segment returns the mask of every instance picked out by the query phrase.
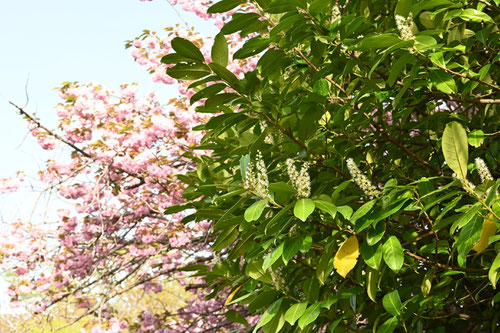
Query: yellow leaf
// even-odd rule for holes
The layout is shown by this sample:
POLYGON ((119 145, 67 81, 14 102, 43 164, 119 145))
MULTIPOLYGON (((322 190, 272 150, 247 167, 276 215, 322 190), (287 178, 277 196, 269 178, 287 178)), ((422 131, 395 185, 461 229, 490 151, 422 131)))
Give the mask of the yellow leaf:
POLYGON ((344 242, 340 247, 334 258, 334 268, 337 270, 338 274, 345 278, 348 273, 354 268, 357 262, 357 258, 359 255, 359 246, 357 238, 354 236, 352 236, 344 242))
POLYGON ((241 285, 239 286, 231 292, 229 296, 227 298, 224 304, 224 306, 227 306, 233 299, 236 294, 239 290, 239 289, 243 287, 243 285, 241 285))
POLYGON ((484 220, 481 235, 479 241, 474 245, 473 249, 478 253, 482 252, 485 249, 489 246, 489 237, 495 235, 497 230, 497 229, 492 213, 488 214, 484 220))

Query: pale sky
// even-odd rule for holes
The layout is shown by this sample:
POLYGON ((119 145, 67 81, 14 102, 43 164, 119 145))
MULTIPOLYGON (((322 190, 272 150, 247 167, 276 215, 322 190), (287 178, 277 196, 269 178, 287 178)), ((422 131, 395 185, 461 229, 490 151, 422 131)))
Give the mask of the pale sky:
MULTIPOLYGON (((55 93, 55 88, 65 81, 78 81, 84 83, 97 81, 107 88, 118 89, 121 84, 137 82, 141 92, 155 91, 164 101, 177 95, 176 87, 153 83, 144 67, 135 63, 128 50, 124 48, 125 41, 140 35, 144 29, 159 31, 168 26, 183 24, 167 0, 157 0, 150 2, 142 2, 138 0, 45 0, 0 0, 0 36, 1 40, 0 71, 0 179, 15 176, 17 170, 26 170, 28 175, 34 175, 44 164, 47 158, 54 158, 57 152, 44 152, 37 146, 34 138, 28 133, 25 122, 7 102, 11 101, 23 107, 26 103, 25 84, 30 100, 25 110, 35 114, 49 127, 55 127, 56 116, 53 108, 60 100, 55 93)), ((213 26, 191 14, 180 11, 184 19, 200 31, 216 33, 213 26)), ((11 218, 12 199, 0 194, 0 217, 11 218)), ((14 215, 26 211, 27 207, 18 208, 14 215)))
MULTIPOLYGON (((56 116, 53 108, 60 101, 53 89, 65 81, 98 82, 109 89, 118 89, 121 84, 137 82, 141 93, 155 91, 163 101, 178 95, 176 87, 152 83, 145 68, 135 63, 128 50, 124 48, 125 41, 139 36, 144 29, 159 31, 166 27, 183 24, 167 0, 156 0, 152 2, 142 2, 138 0, 0 0, 0 178, 14 177, 17 170, 25 170, 28 177, 34 176, 48 158, 57 157, 58 152, 44 152, 28 132, 25 122, 7 102, 11 101, 23 107, 26 102, 25 86, 27 82, 28 104, 24 110, 36 115, 49 127, 55 127, 56 116)), ((38 195, 26 185, 17 194, 0 194, 0 221, 7 222, 14 218, 28 216, 38 195)), ((215 34, 214 26, 180 10, 183 18, 201 32, 215 34)), ((6 311, 5 299, 0 298, 0 312, 6 311)))

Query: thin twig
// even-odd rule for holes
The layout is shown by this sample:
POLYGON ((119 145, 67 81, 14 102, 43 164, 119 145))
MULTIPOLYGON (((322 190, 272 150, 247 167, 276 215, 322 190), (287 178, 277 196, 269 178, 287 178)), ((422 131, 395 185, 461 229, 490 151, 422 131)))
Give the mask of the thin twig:
POLYGON ((483 273, 483 274, 488 272, 488 270, 471 268, 467 268, 452 266, 447 265, 435 262, 425 258, 419 256, 411 252, 407 251, 403 252, 409 256, 413 258, 426 264, 438 267, 447 270, 453 270, 465 272, 478 273, 483 273))

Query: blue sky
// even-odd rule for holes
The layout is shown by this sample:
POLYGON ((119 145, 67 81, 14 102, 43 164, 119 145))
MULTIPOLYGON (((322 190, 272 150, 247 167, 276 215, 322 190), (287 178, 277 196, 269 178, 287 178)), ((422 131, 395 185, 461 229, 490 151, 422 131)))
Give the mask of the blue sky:
MULTIPOLYGON (((140 35, 144 29, 159 31, 166 27, 183 23, 166 0, 156 0, 152 2, 142 2, 138 0, 90 0, 82 1, 60 0, 1 0, 0 5, 0 36, 3 50, 0 55, 0 178, 15 176, 17 170, 26 170, 28 175, 34 175, 44 164, 47 158, 56 158, 60 152, 43 152, 28 133, 25 122, 7 102, 11 101, 21 106, 26 104, 25 84, 30 99, 25 111, 35 114, 51 128, 56 124, 54 106, 60 101, 53 89, 65 81, 78 81, 84 83, 97 81, 107 88, 118 89, 120 84, 138 82, 141 92, 154 91, 164 100, 178 95, 175 87, 152 83, 144 67, 135 63, 129 53, 124 47, 125 41, 140 35)), ((4 220, 20 214, 24 215, 28 209, 26 201, 19 207, 16 196, 0 195, 0 214, 4 220)), ((184 19, 201 31, 215 33, 213 26, 180 9, 184 19)), ((31 194, 32 201, 35 194, 31 194)))
MULTIPOLYGON (((166 0, 156 0, 152 2, 142 2, 138 0, 87 0, 83 1, 61 0, 0 0, 0 38, 1 42, 0 69, 0 178, 15 176, 17 170, 25 170, 28 177, 36 177, 36 173, 44 164, 47 159, 61 156, 61 151, 43 152, 29 133, 25 122, 7 102, 11 101, 23 107, 26 102, 25 84, 30 100, 25 110, 35 114, 49 127, 57 125, 54 107, 59 101, 54 89, 65 81, 78 81, 84 83, 97 81, 107 88, 116 89, 123 83, 138 82, 141 92, 154 91, 164 100, 177 95, 177 88, 151 82, 145 68, 135 63, 129 53, 124 47, 125 41, 140 35, 144 29, 159 31, 169 26, 183 23, 166 0)), ((0 194, 0 221, 7 222, 17 217, 25 218, 29 216, 38 196, 37 190, 27 185, 16 194, 0 194)), ((181 11, 183 18, 200 31, 216 34, 213 25, 181 11)), ((50 212, 62 204, 47 196, 39 205, 50 212)), ((0 313, 8 311, 6 299, 0 297, 0 313)), ((0 295, 6 286, 0 279, 0 295)))

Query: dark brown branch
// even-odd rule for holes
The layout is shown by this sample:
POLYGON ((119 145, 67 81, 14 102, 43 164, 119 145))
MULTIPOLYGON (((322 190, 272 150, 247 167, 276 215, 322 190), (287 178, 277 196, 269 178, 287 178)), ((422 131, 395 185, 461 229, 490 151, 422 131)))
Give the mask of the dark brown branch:
POLYGON ((478 273, 482 273, 484 274, 488 272, 487 270, 471 268, 467 268, 452 266, 447 265, 432 261, 428 259, 419 256, 411 252, 407 251, 403 252, 410 257, 411 257, 428 265, 430 265, 446 270, 453 270, 465 272, 478 273))
POLYGON ((88 158, 92 158, 92 156, 78 147, 76 146, 72 143, 68 141, 44 126, 37 120, 32 116, 25 111, 24 110, 24 109, 18 106, 14 103, 9 101, 9 103, 13 106, 18 110, 20 114, 26 117, 31 121, 36 124, 37 127, 42 129, 50 135, 69 146, 74 150, 78 152, 88 158))
MULTIPOLYGON (((313 64, 309 61, 309 60, 302 52, 298 47, 293 48, 295 49, 304 61, 306 61, 307 64, 317 72, 319 72, 319 69, 313 64)), ((337 88, 343 93, 347 96, 348 96, 347 92, 337 83, 333 80, 331 78, 325 77, 326 80, 332 84, 337 88)), ((345 102, 346 101, 342 98, 339 97, 337 98, 343 102, 345 102)))

